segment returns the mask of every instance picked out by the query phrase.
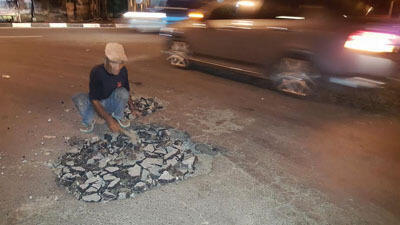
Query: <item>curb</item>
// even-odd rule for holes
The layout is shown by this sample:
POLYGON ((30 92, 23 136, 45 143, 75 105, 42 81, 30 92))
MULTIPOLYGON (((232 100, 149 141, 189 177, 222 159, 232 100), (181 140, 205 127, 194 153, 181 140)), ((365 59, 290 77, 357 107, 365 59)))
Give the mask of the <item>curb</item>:
POLYGON ((132 25, 128 24, 110 24, 90 23, 0 23, 0 28, 86 28, 90 29, 91 28, 132 28, 132 25))

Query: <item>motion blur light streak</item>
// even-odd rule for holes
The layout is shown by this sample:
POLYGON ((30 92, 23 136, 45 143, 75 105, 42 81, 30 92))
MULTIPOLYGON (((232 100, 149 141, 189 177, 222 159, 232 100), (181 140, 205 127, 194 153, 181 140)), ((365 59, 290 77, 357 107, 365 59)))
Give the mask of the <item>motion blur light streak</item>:
POLYGON ((188 14, 189 18, 195 18, 200 19, 204 17, 204 14, 200 12, 191 12, 188 14))
POLYGON ((399 36, 393 34, 374 32, 360 31, 349 36, 344 46, 346 48, 364 51, 373 52, 393 52, 395 48, 395 44, 396 40, 399 40, 399 36))
POLYGON ((244 6, 247 7, 251 7, 255 6, 255 3, 252 1, 239 1, 236 3, 236 7, 244 6))
POLYGON ((277 16, 274 18, 281 19, 288 19, 299 20, 303 20, 306 18, 302 17, 290 16, 277 16))
POLYGON ((241 20, 237 21, 232 22, 233 25, 242 26, 251 26, 253 25, 253 21, 241 20))
POLYGON ((192 25, 195 27, 206 28, 206 25, 202 23, 193 23, 192 25))
POLYGON ((368 15, 369 13, 373 11, 374 8, 373 7, 369 7, 369 9, 368 9, 366 14, 368 15))
POLYGON ((126 18, 165 18, 166 16, 166 14, 164 13, 160 13, 142 12, 127 12, 122 15, 126 18))

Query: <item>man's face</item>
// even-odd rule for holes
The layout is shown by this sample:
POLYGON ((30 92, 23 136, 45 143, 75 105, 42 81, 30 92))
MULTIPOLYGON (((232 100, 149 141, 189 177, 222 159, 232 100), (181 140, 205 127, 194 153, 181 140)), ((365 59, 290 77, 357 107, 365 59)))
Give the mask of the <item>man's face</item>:
POLYGON ((119 74, 121 69, 123 68, 124 64, 124 62, 122 62, 112 61, 108 59, 106 60, 108 63, 107 68, 108 72, 114 75, 118 75, 119 74))

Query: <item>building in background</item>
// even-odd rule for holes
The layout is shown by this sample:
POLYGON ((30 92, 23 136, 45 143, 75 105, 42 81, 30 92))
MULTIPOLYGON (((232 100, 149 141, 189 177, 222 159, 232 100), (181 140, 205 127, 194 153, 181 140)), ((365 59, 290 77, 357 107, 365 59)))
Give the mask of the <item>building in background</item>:
MULTIPOLYGON (((50 22, 65 22, 66 19, 70 22, 79 21, 86 21, 110 19, 121 17, 122 14, 128 11, 145 11, 152 8, 168 7, 187 8, 198 8, 191 5, 207 2, 207 0, 0 0, 0 21, 5 22, 11 22, 9 21, 20 22, 35 21, 34 18, 39 22, 49 21, 50 22)), ((387 16, 391 15, 395 18, 399 18, 400 14, 400 0, 372 0, 364 2, 370 2, 374 9, 372 15, 387 16)), ((360 0, 337 0, 338 4, 351 4, 361 2, 360 0)))

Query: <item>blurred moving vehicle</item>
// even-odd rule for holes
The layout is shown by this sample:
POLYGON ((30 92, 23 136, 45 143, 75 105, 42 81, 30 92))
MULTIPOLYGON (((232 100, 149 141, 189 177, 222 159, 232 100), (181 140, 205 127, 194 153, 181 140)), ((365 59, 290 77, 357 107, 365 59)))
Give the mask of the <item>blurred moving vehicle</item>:
POLYGON ((139 31, 146 32, 158 32, 162 28, 169 24, 171 24, 188 19, 188 14, 190 10, 199 9, 209 2, 206 0, 156 0, 151 2, 151 6, 141 11, 130 11, 123 14, 122 22, 139 31))
POLYGON ((295 95, 306 96, 314 93, 318 85, 324 82, 330 82, 352 87, 376 88, 384 87, 387 82, 400 81, 399 65, 400 59, 400 26, 398 20, 366 17, 374 11, 373 7, 360 1, 333 0, 240 0, 234 1, 214 2, 198 10, 189 12, 189 20, 182 21, 162 29, 160 34, 167 37, 166 51, 168 60, 171 65, 183 68, 187 68, 191 63, 201 63, 260 77, 270 79, 278 90, 295 95))

